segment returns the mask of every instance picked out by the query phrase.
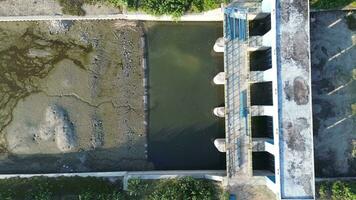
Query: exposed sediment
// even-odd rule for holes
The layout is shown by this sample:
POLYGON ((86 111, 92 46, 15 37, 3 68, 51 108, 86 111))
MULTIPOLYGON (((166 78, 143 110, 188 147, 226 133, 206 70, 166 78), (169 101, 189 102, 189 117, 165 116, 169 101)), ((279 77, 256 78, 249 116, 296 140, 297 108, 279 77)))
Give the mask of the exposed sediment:
POLYGON ((144 124, 143 88, 142 51, 140 47, 141 28, 135 23, 126 24, 122 21, 103 21, 99 22, 87 21, 76 22, 70 21, 46 21, 48 22, 18 23, 0 23, 0 40, 2 44, 0 48, 0 83, 0 173, 88 171, 125 170, 143 170, 153 168, 146 158, 146 134, 144 124))

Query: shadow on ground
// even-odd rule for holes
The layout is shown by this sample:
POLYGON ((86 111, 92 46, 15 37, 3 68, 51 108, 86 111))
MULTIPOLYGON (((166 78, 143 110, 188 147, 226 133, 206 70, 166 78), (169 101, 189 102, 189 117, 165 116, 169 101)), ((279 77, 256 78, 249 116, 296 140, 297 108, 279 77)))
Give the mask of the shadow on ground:
POLYGON ((311 52, 312 72, 313 116, 315 159, 316 176, 321 177, 344 176, 356 176, 356 135, 355 133, 356 123, 355 113, 352 108, 356 102, 356 46, 356 31, 351 31, 355 13, 337 11, 335 12, 326 12, 312 13, 311 34, 311 52))

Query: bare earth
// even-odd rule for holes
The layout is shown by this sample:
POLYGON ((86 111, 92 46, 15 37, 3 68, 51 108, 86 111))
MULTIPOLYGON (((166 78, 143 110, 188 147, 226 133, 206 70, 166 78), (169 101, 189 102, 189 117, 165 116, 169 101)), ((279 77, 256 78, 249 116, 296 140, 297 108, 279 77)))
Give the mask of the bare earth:
POLYGON ((49 22, 17 23, 0 23, 0 76, 0 173, 23 173, 124 170, 144 170, 151 169, 152 165, 148 162, 146 149, 147 143, 144 123, 143 86, 142 52, 140 41, 142 30, 137 24, 120 21, 47 21, 49 22))
POLYGON ((356 31, 355 27, 356 19, 355 12, 343 12, 321 12, 312 14, 311 33, 313 100, 314 140, 315 156, 316 176, 320 177, 343 176, 356 176, 356 107, 352 110, 352 105, 356 103, 356 31))

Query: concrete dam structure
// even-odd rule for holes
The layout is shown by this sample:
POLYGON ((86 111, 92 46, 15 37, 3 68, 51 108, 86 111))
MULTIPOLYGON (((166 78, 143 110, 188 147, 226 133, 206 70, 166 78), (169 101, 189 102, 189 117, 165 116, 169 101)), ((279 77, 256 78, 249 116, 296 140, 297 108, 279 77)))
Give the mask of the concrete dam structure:
POLYGON ((236 0, 224 9, 224 46, 219 38, 213 49, 224 53, 224 73, 219 73, 213 80, 221 84, 221 76, 224 75, 225 99, 225 115, 219 114, 218 116, 225 117, 226 133, 226 140, 218 139, 215 143, 218 149, 226 151, 227 169, 227 181, 228 185, 239 184, 264 184, 274 192, 278 199, 315 199, 313 139, 312 124, 311 79, 309 21, 309 2, 304 0, 265 0, 261 1, 245 0, 236 0))

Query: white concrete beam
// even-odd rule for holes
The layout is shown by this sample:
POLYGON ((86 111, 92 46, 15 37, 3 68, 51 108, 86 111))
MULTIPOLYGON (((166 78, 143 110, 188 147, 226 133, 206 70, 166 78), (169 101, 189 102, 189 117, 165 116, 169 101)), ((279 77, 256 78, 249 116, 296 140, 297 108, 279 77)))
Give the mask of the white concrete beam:
POLYGON ((276 114, 275 118, 276 117, 278 116, 276 115, 279 113, 274 113, 274 109, 273 106, 251 106, 251 116, 274 116, 274 114, 276 114))
POLYGON ((272 31, 270 30, 262 36, 262 46, 269 47, 273 46, 272 45, 273 37, 275 37, 272 33, 272 31))
POLYGON ((251 71, 250 74, 250 82, 254 83, 257 82, 262 82, 273 81, 275 79, 276 75, 277 74, 274 74, 272 69, 269 69, 265 71, 251 71))

